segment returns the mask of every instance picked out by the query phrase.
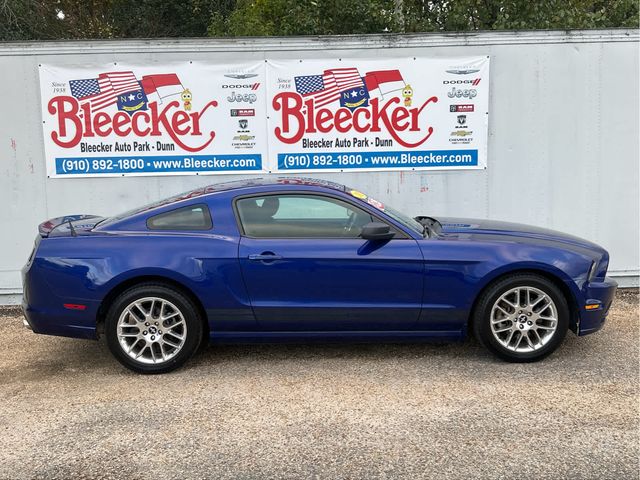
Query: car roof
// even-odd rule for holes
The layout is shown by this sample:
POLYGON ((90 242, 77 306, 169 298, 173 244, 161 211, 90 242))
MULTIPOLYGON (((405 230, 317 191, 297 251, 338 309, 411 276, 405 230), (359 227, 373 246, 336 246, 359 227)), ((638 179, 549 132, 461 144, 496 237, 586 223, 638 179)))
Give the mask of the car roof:
POLYGON ((162 200, 162 206, 179 201, 216 193, 255 187, 274 186, 306 186, 326 188, 342 192, 346 192, 349 188, 341 184, 327 180, 301 177, 262 177, 224 182, 209 185, 204 187, 200 187, 190 191, 162 200))
POLYGON ((281 185, 302 185, 309 186, 324 187, 340 191, 347 191, 347 186, 327 180, 301 177, 288 177, 282 176, 280 177, 260 177, 252 179, 248 179, 225 182, 210 185, 194 191, 203 190, 203 194, 260 186, 281 185))

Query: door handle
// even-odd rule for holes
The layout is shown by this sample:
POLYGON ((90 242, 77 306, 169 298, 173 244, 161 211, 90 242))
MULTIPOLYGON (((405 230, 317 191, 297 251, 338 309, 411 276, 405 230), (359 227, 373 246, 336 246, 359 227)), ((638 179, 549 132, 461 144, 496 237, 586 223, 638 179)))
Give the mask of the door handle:
POLYGON ((276 254, 271 252, 264 252, 261 254, 250 254, 248 257, 249 260, 254 261, 267 261, 281 260, 282 256, 276 254))

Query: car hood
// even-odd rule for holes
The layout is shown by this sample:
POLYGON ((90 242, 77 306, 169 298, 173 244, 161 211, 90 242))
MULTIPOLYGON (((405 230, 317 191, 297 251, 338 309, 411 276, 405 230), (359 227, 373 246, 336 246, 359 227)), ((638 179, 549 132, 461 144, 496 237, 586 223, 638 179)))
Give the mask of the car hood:
POLYGON ((606 254, 605 250, 598 245, 582 238, 556 231, 535 226, 499 221, 479 219, 459 218, 452 218, 446 217, 437 219, 442 226, 440 234, 444 237, 450 239, 489 241, 499 241, 547 245, 551 243, 560 244, 557 246, 573 247, 590 250, 599 254, 606 254))

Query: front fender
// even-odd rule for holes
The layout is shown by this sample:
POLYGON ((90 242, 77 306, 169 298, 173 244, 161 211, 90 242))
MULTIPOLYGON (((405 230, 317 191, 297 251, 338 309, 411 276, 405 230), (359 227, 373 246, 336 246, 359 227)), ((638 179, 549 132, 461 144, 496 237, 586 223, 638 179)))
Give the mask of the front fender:
POLYGON ((550 264, 539 262, 523 261, 501 266, 492 270, 482 277, 478 284, 478 294, 491 283, 500 277, 513 273, 517 273, 525 271, 544 274, 562 282, 566 287, 570 293, 572 298, 569 299, 577 305, 584 301, 584 295, 578 284, 584 283, 588 270, 588 266, 583 275, 581 273, 577 278, 573 278, 566 272, 550 264))
POLYGON ((425 260, 425 269, 426 273, 422 321, 423 325, 433 324, 437 329, 466 331, 469 317, 478 298, 484 288, 499 277, 512 273, 527 271, 539 272, 557 280, 568 295, 572 306, 584 304, 584 294, 583 289, 592 259, 586 255, 559 248, 537 245, 525 245, 512 242, 493 242, 434 240, 425 240, 420 243, 425 260))

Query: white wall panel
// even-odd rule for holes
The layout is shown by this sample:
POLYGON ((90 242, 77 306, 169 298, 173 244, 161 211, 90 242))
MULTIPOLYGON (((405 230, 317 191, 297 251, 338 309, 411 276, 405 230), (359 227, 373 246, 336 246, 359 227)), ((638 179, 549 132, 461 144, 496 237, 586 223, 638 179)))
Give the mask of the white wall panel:
POLYGON ((86 213, 109 215, 195 186, 241 178, 241 175, 59 179, 47 179, 44 161, 37 67, 41 62, 71 65, 93 62, 157 62, 206 59, 224 62, 241 56, 247 59, 286 58, 492 55, 488 165, 485 171, 332 173, 309 175, 338 181, 358 188, 413 214, 483 217, 528 223, 557 229, 593 240, 608 249, 611 255, 610 272, 625 285, 637 284, 640 267, 639 248, 639 128, 639 31, 632 30, 558 32, 497 32, 394 36, 258 39, 14 43, 0 44, 0 276, 0 303, 14 301, 21 289, 19 272, 32 246, 38 222, 63 214, 86 213))

